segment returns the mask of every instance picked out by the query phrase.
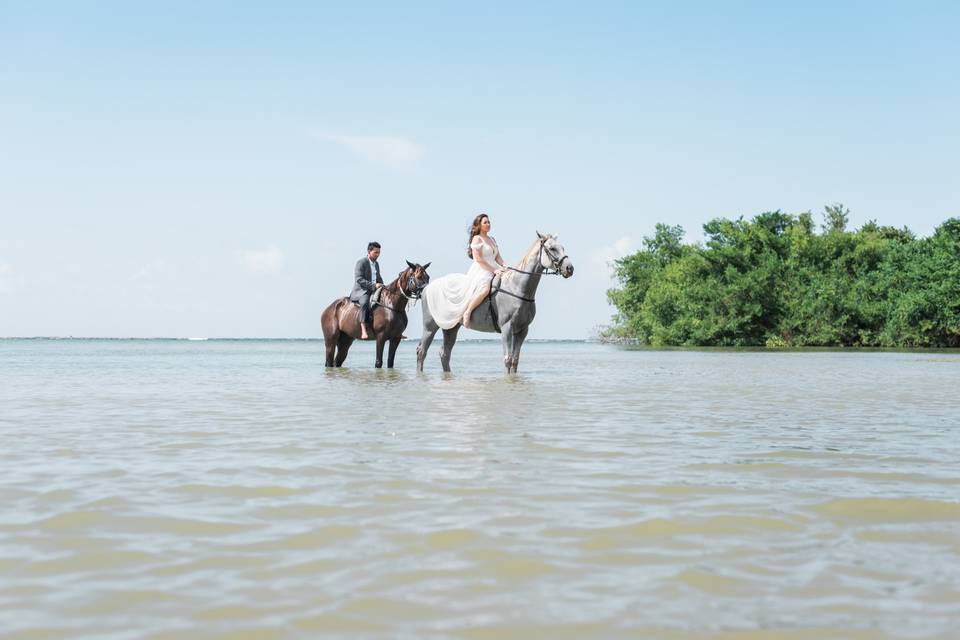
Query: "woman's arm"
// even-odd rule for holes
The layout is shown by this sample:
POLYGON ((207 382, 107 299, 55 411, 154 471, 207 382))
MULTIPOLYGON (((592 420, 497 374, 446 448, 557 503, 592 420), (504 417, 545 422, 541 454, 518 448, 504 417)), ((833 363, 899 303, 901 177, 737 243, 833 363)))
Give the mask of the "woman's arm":
POLYGON ((498 264, 505 269, 506 265, 503 260, 500 253, 498 244, 494 238, 491 235, 490 238, 492 240, 495 251, 495 259, 498 264))
POLYGON ((483 259, 482 254, 482 248, 473 247, 473 259, 484 269, 492 273, 496 273, 497 269, 492 266, 483 259))

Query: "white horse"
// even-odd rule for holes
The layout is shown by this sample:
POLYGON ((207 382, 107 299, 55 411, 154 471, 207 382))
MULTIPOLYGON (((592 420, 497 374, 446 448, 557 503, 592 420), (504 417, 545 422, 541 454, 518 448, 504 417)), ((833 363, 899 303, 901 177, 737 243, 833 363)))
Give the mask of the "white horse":
MULTIPOLYGON (((517 267, 509 267, 506 275, 493 277, 490 296, 473 311, 470 317, 470 328, 482 332, 501 333, 505 365, 508 373, 517 373, 520 350, 536 311, 535 296, 542 274, 559 275, 566 279, 573 275, 574 269, 572 262, 555 236, 536 233, 537 237, 517 267)), ((422 372, 427 352, 439 328, 430 311, 426 296, 422 297, 423 335, 417 350, 417 369, 422 372)), ((450 371, 450 357, 461 323, 443 331, 443 345, 440 355, 443 371, 450 371)))

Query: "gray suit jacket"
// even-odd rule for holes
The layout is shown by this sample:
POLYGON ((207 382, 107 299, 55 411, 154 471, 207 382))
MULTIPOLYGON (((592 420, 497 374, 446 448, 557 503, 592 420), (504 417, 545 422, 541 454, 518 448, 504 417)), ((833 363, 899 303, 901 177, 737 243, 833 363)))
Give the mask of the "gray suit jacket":
POLYGON ((372 294, 376 289, 376 283, 383 284, 378 263, 374 263, 376 266, 376 274, 371 273, 371 268, 369 259, 365 256, 356 262, 354 273, 354 286, 350 298, 356 302, 365 294, 372 294))

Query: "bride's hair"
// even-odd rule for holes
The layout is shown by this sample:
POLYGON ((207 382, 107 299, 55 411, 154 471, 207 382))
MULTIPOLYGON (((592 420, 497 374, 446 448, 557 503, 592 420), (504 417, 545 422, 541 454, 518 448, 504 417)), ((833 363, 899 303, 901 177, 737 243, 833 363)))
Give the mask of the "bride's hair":
POLYGON ((472 241, 475 236, 479 235, 481 222, 485 218, 490 218, 486 213, 479 213, 474 219, 470 227, 467 251, 468 258, 472 259, 473 257, 472 241))

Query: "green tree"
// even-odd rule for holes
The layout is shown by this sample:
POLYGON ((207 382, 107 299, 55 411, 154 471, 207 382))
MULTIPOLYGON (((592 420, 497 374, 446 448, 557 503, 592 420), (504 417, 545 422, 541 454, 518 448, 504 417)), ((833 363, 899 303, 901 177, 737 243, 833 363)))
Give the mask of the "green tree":
POLYGON ((751 220, 716 218, 704 224, 705 245, 683 244, 683 229, 658 223, 653 236, 645 238, 641 250, 614 263, 618 285, 607 293, 618 312, 614 334, 633 337, 652 345, 899 346, 960 346, 960 219, 952 218, 943 223, 930 238, 919 239, 907 228, 896 229, 870 221, 855 231, 848 231, 849 210, 839 204, 826 207, 821 234, 816 233, 810 212, 793 215, 775 211, 759 214, 751 220))
POLYGON ((824 207, 824 222, 823 227, 825 231, 832 232, 841 233, 845 231, 849 220, 849 210, 839 203, 838 204, 830 205, 824 207))

